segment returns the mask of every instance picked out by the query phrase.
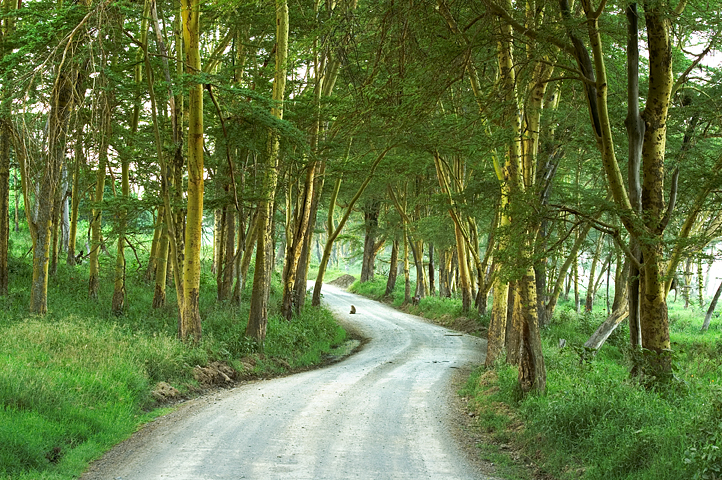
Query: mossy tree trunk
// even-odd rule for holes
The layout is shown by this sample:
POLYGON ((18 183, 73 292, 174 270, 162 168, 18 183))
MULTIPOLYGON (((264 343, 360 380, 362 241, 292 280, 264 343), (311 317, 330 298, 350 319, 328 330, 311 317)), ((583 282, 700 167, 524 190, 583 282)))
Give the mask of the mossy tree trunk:
MULTIPOLYGON (((202 333, 199 305, 203 209, 204 176, 203 127, 203 85, 199 83, 189 86, 188 120, 188 151, 187 170, 188 176, 186 221, 183 272, 183 302, 179 323, 179 336, 184 341, 192 340, 196 343, 200 341, 202 333)), ((201 73, 200 45, 200 0, 182 0, 181 13, 183 21, 182 28, 187 74, 194 75, 201 73)))

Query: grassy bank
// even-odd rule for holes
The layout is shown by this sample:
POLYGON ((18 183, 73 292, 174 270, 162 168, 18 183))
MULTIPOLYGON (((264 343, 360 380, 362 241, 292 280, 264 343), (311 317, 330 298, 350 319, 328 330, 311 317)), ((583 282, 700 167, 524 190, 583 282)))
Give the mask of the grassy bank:
MULTIPOLYGON (((96 302, 87 298, 87 266, 69 267, 61 264, 49 287, 49 314, 41 319, 27 314, 31 271, 26 262, 13 260, 10 295, 0 299, 0 479, 71 479, 82 472, 89 462, 132 433, 143 423, 167 411, 152 393, 160 381, 170 384, 183 396, 195 395, 204 389, 194 375, 194 367, 220 362, 230 365, 243 376, 266 376, 320 363, 331 347, 344 342, 345 334, 327 311, 309 308, 292 322, 284 321, 272 310, 264 354, 256 354, 256 346, 243 335, 248 317, 248 290, 239 306, 215 302, 215 283, 209 271, 204 270, 201 288, 201 314, 203 321, 203 341, 197 346, 184 345, 176 340, 176 319, 175 292, 168 288, 168 306, 157 310, 151 309, 152 287, 142 281, 134 265, 128 265, 128 307, 122 317, 111 315, 113 257, 103 257, 101 285, 105 287, 96 302)), ((278 281, 272 287, 271 308, 280 303, 278 281)))
POLYGON ((548 375, 547 394, 519 399, 516 387, 516 368, 499 364, 494 371, 478 370, 470 379, 464 392, 491 442, 483 448, 482 455, 491 462, 510 452, 535 465, 533 469, 518 477, 525 478, 533 474, 538 478, 575 479, 629 479, 641 480, 718 479, 722 470, 722 457, 718 448, 722 439, 722 390, 719 385, 722 368, 722 330, 717 323, 705 334, 698 332, 704 316, 699 312, 671 309, 673 347, 675 352, 675 379, 649 389, 629 376, 630 356, 627 325, 619 328, 595 357, 581 347, 602 319, 602 315, 578 314, 562 306, 560 313, 543 333, 544 349, 548 375), (567 347, 558 348, 560 337, 567 340, 567 347))

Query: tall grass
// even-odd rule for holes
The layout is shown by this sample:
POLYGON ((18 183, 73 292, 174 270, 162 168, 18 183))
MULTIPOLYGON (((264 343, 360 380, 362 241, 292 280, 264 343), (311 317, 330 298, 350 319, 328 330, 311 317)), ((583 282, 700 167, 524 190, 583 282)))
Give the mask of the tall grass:
POLYGON ((496 390, 475 379, 469 382, 467 393, 473 392, 479 408, 499 401, 509 405, 524 422, 525 428, 517 440, 529 456, 537 458, 541 469, 556 478, 661 480, 721 478, 722 456, 718 453, 722 432, 722 391, 718 385, 722 371, 722 333, 719 327, 705 334, 699 332, 700 319, 686 323, 679 319, 672 322, 675 376, 670 382, 651 388, 630 377, 630 352, 627 346, 629 335, 626 325, 619 328, 594 357, 582 348, 583 343, 603 319, 602 315, 578 314, 563 307, 550 326, 543 331, 544 352, 547 369, 547 392, 545 396, 530 396, 520 400, 517 392, 515 368, 499 365, 497 370, 496 390), (567 347, 559 349, 559 338, 567 339, 567 347))

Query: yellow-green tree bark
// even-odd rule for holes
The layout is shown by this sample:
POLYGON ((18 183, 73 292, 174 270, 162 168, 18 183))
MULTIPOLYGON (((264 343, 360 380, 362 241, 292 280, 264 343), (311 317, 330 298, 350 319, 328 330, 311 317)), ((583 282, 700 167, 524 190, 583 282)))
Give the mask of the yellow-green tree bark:
MULTIPOLYGON (((189 87, 188 153, 187 166, 188 177, 187 204, 183 274, 183 304, 179 322, 179 333, 182 340, 200 341, 202 332, 199 305, 203 208, 204 176, 203 139, 203 85, 197 82, 189 87)), ((186 73, 192 75, 201 74, 200 43, 200 0, 182 0, 181 14, 183 23, 183 41, 186 58, 186 73)))

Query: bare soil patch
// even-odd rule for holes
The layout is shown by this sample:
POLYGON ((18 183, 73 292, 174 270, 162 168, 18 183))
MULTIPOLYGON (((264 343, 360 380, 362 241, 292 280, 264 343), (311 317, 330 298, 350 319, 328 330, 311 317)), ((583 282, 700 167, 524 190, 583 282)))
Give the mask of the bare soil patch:
POLYGON ((341 276, 334 280, 328 283, 331 285, 346 289, 353 284, 357 279, 351 275, 346 274, 341 276))

